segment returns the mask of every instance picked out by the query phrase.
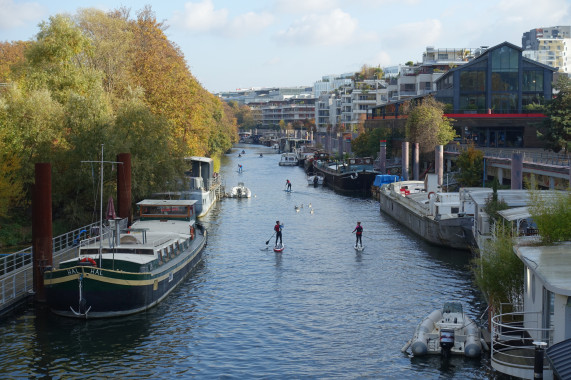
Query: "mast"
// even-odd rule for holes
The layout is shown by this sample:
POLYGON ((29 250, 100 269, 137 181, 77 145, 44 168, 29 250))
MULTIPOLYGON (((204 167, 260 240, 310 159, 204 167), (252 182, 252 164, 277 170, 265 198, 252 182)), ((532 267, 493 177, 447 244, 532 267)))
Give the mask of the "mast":
POLYGON ((103 236, 102 232, 103 232, 102 228, 103 208, 103 162, 104 144, 101 144, 101 149, 100 172, 100 210, 99 233, 99 267, 102 267, 102 242, 103 236))
POLYGON ((103 225, 103 184, 104 176, 103 165, 104 163, 119 164, 123 164, 123 162, 111 161, 104 161, 104 144, 101 144, 101 157, 99 161, 82 161, 82 163, 100 163, 100 209, 99 232, 99 267, 103 266, 102 265, 102 253, 103 225))

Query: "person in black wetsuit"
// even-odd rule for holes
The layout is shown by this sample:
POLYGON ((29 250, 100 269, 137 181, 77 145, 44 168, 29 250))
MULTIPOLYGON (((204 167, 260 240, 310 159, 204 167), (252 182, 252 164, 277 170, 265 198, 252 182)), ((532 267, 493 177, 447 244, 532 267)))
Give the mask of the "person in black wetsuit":
POLYGON ((290 191, 291 191, 291 183, 288 178, 286 181, 287 190, 290 191))
POLYGON ((276 234, 275 246, 278 247, 278 238, 281 246, 282 244, 282 234, 283 224, 281 224, 281 226, 279 221, 276 221, 276 225, 274 226, 274 230, 276 234))
POLYGON ((360 244, 361 248, 362 246, 362 237, 363 227, 361 226, 361 222, 357 222, 357 225, 353 231, 354 232, 356 232, 356 240, 355 247, 356 247, 360 244))

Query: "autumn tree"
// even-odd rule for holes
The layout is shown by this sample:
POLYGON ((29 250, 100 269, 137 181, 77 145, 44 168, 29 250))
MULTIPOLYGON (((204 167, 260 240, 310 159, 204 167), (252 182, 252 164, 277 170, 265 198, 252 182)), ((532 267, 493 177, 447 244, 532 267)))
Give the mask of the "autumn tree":
POLYGON ((12 82, 12 67, 23 63, 25 59, 24 54, 25 49, 29 44, 28 42, 20 41, 16 41, 14 42, 0 42, 0 83, 7 83, 12 82))
POLYGON ((456 164, 460 170, 456 177, 460 185, 466 187, 473 187, 482 185, 483 171, 483 152, 472 145, 470 145, 459 154, 456 164))
POLYGON ((406 137, 409 142, 419 143, 421 152, 426 153, 434 150, 435 146, 446 144, 451 141, 457 136, 454 130, 450 119, 446 118, 443 111, 444 105, 431 96, 424 99, 421 104, 413 106, 408 115, 406 123, 406 137))

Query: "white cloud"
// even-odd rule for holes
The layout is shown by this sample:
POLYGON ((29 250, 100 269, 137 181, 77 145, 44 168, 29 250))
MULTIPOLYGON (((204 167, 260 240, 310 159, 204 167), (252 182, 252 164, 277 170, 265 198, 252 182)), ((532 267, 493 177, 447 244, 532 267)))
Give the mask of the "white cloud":
POLYGON ((503 16, 502 19, 507 24, 506 27, 511 27, 510 25, 517 27, 523 27, 527 29, 538 27, 556 26, 562 23, 565 25, 569 25, 571 3, 567 0, 543 0, 540 7, 536 2, 530 0, 502 0, 492 7, 491 11, 498 15, 503 16), (528 28, 523 26, 531 24, 536 24, 528 28))
POLYGON ((279 42, 294 45, 315 45, 326 46, 335 45, 340 46, 352 42, 361 42, 372 37, 365 33, 356 37, 358 25, 358 20, 339 9, 335 9, 325 14, 309 14, 293 22, 291 26, 286 30, 279 31, 276 35, 276 38, 279 42))
POLYGON ((272 66, 276 65, 280 63, 281 63, 281 59, 279 57, 275 57, 271 59, 270 59, 265 62, 265 65, 272 66))
POLYGON ((227 37, 240 37, 257 32, 269 26, 273 22, 273 17, 270 13, 264 12, 261 13, 249 12, 239 15, 233 18, 229 18, 229 12, 227 8, 216 9, 212 0, 204 0, 201 2, 190 2, 185 4, 184 13, 176 12, 173 18, 173 24, 178 25, 188 31, 199 33, 210 33, 227 37))
POLYGON ((0 30, 4 30, 22 26, 31 21, 36 21, 41 19, 45 12, 45 8, 36 2, 15 3, 13 0, 0 0, 0 30))
POLYGON ((423 1, 419 0, 344 0, 342 1, 348 5, 355 5, 378 8, 379 7, 398 5, 407 5, 411 6, 420 4, 423 1))
POLYGON ((249 12, 238 16, 231 20, 229 24, 224 29, 224 33, 229 36, 237 36, 250 35, 269 27, 273 21, 273 15, 267 12, 257 13, 249 12))
POLYGON ((374 66, 380 65, 381 67, 393 65, 396 63, 392 61, 390 54, 384 51, 380 51, 375 55, 373 65, 374 66))
POLYGON ((186 30, 201 32, 206 32, 218 29, 224 26, 227 22, 228 13, 227 9, 215 10, 214 5, 211 0, 205 0, 196 4, 191 2, 185 4, 185 9, 182 14, 178 13, 174 16, 175 23, 183 25, 186 30))
POLYGON ((422 52, 426 46, 438 44, 437 43, 442 34, 442 23, 438 20, 434 19, 431 19, 418 22, 402 24, 391 27, 390 30, 383 34, 383 41, 388 50, 407 50, 411 52, 422 52))
POLYGON ((284 13, 325 13, 333 9, 337 8, 339 2, 335 0, 277 0, 275 4, 275 8, 277 12, 284 13))

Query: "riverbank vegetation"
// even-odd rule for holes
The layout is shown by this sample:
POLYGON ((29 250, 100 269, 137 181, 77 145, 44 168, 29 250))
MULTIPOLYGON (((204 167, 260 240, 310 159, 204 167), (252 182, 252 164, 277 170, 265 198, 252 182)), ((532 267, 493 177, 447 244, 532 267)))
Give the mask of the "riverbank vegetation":
MULTIPOLYGON (((506 204, 497 198, 497 185, 495 180, 492 195, 486 204, 485 210, 493 224, 493 236, 479 251, 479 257, 473 260, 473 271, 477 284, 486 297, 489 303, 497 309, 500 303, 518 304, 521 300, 523 289, 523 264, 514 252, 514 246, 521 243, 517 241, 518 228, 512 229, 510 224, 505 226, 500 221, 498 211, 508 208, 506 204)), ((531 218, 539 233, 540 240, 525 243, 547 245, 571 240, 571 192, 567 191, 557 192, 554 197, 547 197, 538 190, 530 190, 530 200, 528 208, 530 212, 531 218)))
POLYGON ((565 241, 571 241, 571 192, 567 191, 557 192, 554 198, 543 198, 540 190, 532 190, 530 196, 530 203, 529 210, 533 221, 537 227, 541 240, 541 244, 552 244, 565 241))
MULTIPOLYGON (((132 18, 129 10, 123 8, 107 12, 91 9, 82 9, 72 16, 56 15, 41 23, 36 37, 33 41, 0 43, 0 82, 5 83, 0 92, 0 224, 5 232, 19 225, 28 225, 35 163, 48 161, 52 166, 53 216, 67 229, 98 219, 93 207, 97 191, 97 167, 80 161, 100 160, 101 145, 105 144, 103 160, 114 161, 118 153, 130 153, 132 157, 132 197, 135 202, 155 191, 171 190, 184 171, 183 157, 193 155, 214 157, 228 150, 237 139, 237 125, 233 109, 203 88, 190 71, 182 53, 165 35, 166 25, 156 19, 150 7, 145 7, 132 18)), ((109 166, 104 179, 104 198, 115 194, 116 168, 109 166)), ((27 240, 30 234, 21 230, 9 234, 11 239, 0 233, 0 246, 13 241, 14 236, 23 234, 22 239, 27 240)))

